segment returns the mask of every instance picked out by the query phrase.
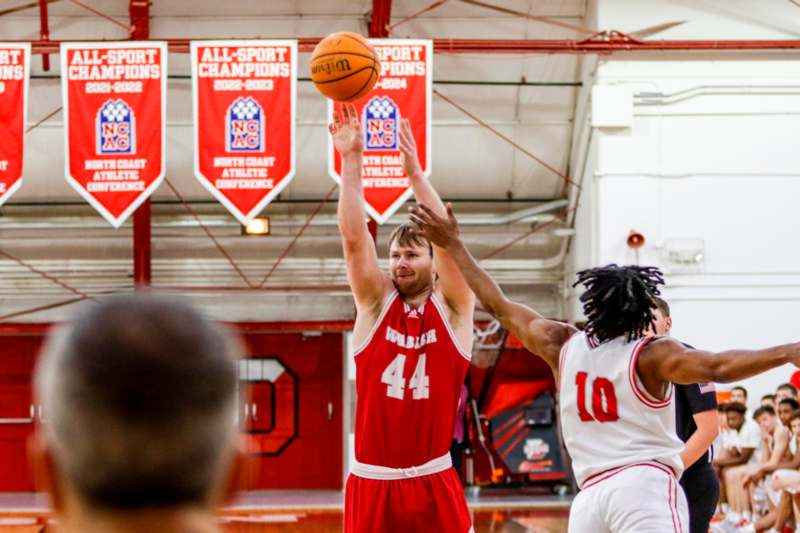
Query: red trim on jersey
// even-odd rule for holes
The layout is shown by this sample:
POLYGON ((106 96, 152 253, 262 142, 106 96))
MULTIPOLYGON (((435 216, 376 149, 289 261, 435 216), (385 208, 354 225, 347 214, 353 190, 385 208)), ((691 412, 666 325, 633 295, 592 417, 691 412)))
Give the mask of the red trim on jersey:
POLYGON ((458 341, 449 321, 447 312, 444 303, 440 302, 435 292, 433 292, 429 300, 432 300, 434 305, 438 312, 447 332, 460 355, 468 361, 471 361, 472 357, 471 351, 464 350, 458 341))
POLYGON ((594 349, 598 347, 600 344, 595 338, 589 335, 586 335, 586 342, 590 349, 594 349))
POLYGON ((395 299, 400 295, 395 289, 387 299, 375 323, 368 334, 365 340, 358 347, 353 350, 353 355, 354 357, 358 355, 366 349, 373 339, 376 332, 385 318, 395 299))
POLYGON ((678 527, 677 529, 675 513, 673 502, 673 484, 672 479, 670 479, 668 489, 668 507, 671 514, 672 521, 673 525, 673 531, 677 533, 678 527))
POLYGON ((605 470, 587 477, 580 489, 585 490, 630 468, 641 466, 653 468, 663 472, 668 475, 669 479, 668 492, 668 506, 672 517, 674 533, 683 533, 683 528, 679 508, 679 495, 677 489, 677 477, 674 468, 655 460, 651 462, 637 463, 613 468, 605 470))
POLYGON ((668 394, 666 399, 662 400, 654 400, 648 397, 648 393, 640 388, 636 378, 636 369, 639 356, 642 349, 653 340, 653 337, 644 337, 635 347, 629 362, 628 376, 631 387, 636 397, 647 406, 656 409, 667 407, 671 402, 673 390, 673 386, 670 385, 668 394))
POLYGON ((621 472, 629 468, 640 466, 648 466, 662 471, 668 474, 673 478, 677 477, 674 471, 671 467, 658 462, 654 461, 653 462, 633 463, 635 464, 626 465, 605 470, 587 477, 580 489, 584 490, 601 482, 612 477, 621 472), (608 474, 599 479, 595 479, 604 474, 608 474), (590 483, 587 483, 591 480, 594 480, 590 483))
POLYGON ((679 533, 683 533, 682 523, 680 518, 679 507, 679 496, 677 490, 677 482, 670 477, 670 488, 671 494, 672 506, 670 510, 673 514, 673 524, 675 531, 679 533), (675 523, 677 523, 677 527, 675 527, 675 523))
POLYGON ((655 461, 654 462, 638 463, 604 471, 589 477, 586 481, 604 474, 609 474, 597 480, 590 484, 583 483, 582 491, 614 476, 623 471, 633 467, 641 466, 653 468, 661 471, 667 474, 669 478, 668 495, 668 503, 673 523, 673 529, 674 533, 683 533, 683 529, 679 509, 679 496, 677 492, 677 484, 675 474, 671 467, 667 466, 655 461))
POLYGON ((564 363, 569 343, 578 334, 575 334, 564 342, 560 351, 559 356, 559 362, 558 372, 559 374, 558 379, 558 383, 559 391, 563 389, 562 385, 564 372, 563 371, 564 363))

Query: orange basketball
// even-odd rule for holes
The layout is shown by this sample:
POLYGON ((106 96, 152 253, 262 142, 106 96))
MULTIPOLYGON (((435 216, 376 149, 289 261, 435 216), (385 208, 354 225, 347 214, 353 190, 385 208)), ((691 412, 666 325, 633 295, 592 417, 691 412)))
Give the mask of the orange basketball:
POLYGON ((380 69, 380 64, 374 49, 362 35, 349 32, 339 32, 327 36, 316 45, 311 57, 311 78, 318 90, 324 95, 334 100, 345 102, 356 100, 369 92, 378 80, 380 69))

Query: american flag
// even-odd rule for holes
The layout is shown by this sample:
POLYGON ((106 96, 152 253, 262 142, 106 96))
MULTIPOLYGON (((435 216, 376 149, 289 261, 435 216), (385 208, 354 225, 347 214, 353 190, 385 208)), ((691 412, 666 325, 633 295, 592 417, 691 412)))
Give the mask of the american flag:
POLYGON ((715 384, 713 383, 705 383, 703 384, 698 384, 700 393, 702 394, 709 393, 714 393, 715 391, 715 384))

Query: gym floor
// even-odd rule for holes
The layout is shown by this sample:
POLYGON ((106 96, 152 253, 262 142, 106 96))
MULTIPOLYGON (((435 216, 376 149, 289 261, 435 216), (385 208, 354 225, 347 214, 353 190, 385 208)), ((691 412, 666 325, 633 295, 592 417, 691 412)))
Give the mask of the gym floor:
MULTIPOLYGON (((291 532, 338 533, 342 531, 342 514, 338 512, 320 512, 318 513, 301 513, 269 514, 229 517, 223 517, 223 530, 227 533, 276 533, 291 532)), ((476 510, 473 515, 475 533, 562 533, 567 531, 567 518, 568 510, 558 509, 551 510, 541 509, 524 510, 515 509, 491 511, 476 510)))
MULTIPOLYGON (((235 502, 221 511, 220 522, 225 533, 281 533, 286 532, 341 533, 343 494, 338 491, 288 491, 249 491, 240 493, 235 502)), ((564 533, 567 529, 567 520, 571 498, 567 496, 534 495, 517 492, 484 492, 477 494, 468 494, 467 499, 471 510, 476 533, 564 533)), ((50 515, 48 502, 43 496, 30 493, 0 494, 0 533, 41 533, 50 515)))

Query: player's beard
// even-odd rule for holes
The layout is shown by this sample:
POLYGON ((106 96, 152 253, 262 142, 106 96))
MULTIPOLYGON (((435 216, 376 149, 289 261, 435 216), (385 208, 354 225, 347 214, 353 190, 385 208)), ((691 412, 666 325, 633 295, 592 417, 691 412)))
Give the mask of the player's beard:
POLYGON ((416 276, 405 278, 397 276, 392 279, 393 283, 399 294, 405 298, 412 298, 432 289, 433 283, 433 277, 431 276, 424 277, 417 274, 416 276))

